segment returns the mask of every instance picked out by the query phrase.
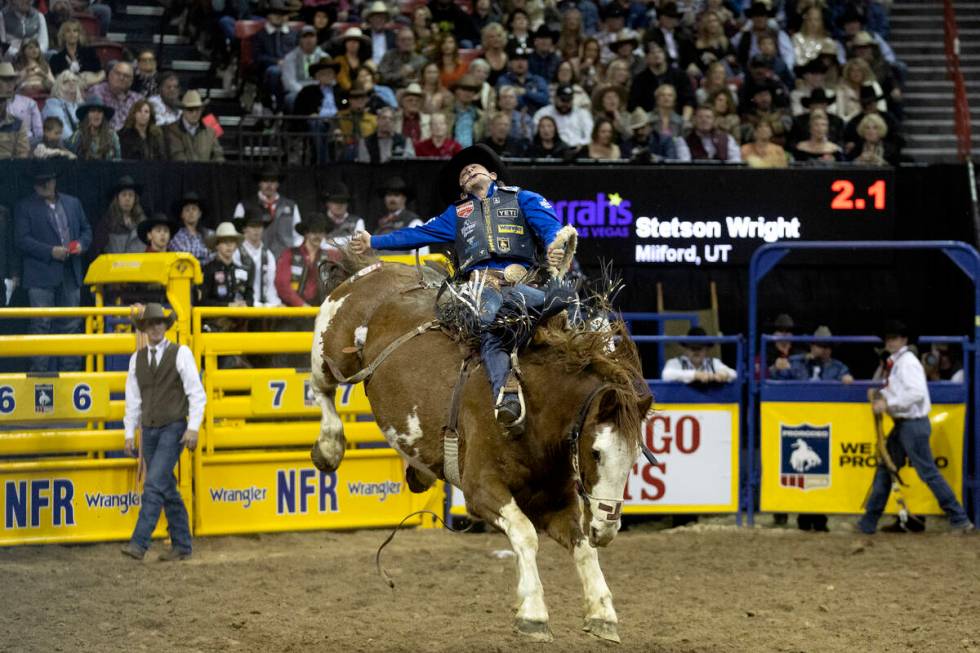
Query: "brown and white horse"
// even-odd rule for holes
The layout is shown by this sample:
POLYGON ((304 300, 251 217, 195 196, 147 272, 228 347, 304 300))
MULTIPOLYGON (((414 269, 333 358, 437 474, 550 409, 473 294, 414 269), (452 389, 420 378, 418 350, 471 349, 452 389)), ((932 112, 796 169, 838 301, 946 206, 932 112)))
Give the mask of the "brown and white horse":
MULTIPOLYGON (((611 543, 619 528, 623 493, 627 476, 640 450, 640 423, 652 400, 642 379, 635 347, 622 328, 602 333, 539 331, 539 338, 550 342, 530 346, 520 357, 528 422, 525 433, 515 440, 504 434, 494 418, 488 381, 482 369, 475 369, 461 389, 458 415, 460 484, 469 512, 498 527, 508 537, 516 555, 518 571, 516 630, 534 639, 552 640, 536 559, 539 529, 570 551, 584 589, 586 608, 584 629, 600 638, 619 642, 616 612, 594 548, 611 543)), ((339 377, 351 377, 382 355, 383 359, 364 384, 375 417, 389 444, 408 461, 409 486, 418 491, 445 477, 443 431, 448 422, 451 400, 465 352, 440 330, 423 331, 383 355, 392 342, 433 318, 436 289, 424 286, 415 267, 386 263, 366 268, 333 291, 322 305, 316 322, 311 361, 314 394, 322 410, 321 434, 311 453, 314 464, 323 471, 333 471, 341 464, 346 446, 342 424, 333 405, 339 377)))

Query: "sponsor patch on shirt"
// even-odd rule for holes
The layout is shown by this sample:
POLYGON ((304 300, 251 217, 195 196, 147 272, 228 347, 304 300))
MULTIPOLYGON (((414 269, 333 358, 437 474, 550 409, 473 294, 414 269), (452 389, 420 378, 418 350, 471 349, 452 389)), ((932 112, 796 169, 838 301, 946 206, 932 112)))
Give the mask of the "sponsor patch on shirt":
POLYGON ((511 234, 522 235, 524 234, 524 230, 523 226, 507 224, 503 224, 498 226, 497 231, 502 234, 511 234))
POLYGON ((502 253, 509 253, 511 250, 510 238, 497 238, 497 246, 498 250, 502 253))
POLYGON ((462 218, 467 218, 474 212, 474 202, 470 201, 456 206, 456 213, 457 217, 462 218))
POLYGON ((221 270, 215 272, 214 279, 216 284, 223 284, 226 279, 225 272, 221 270))
POLYGON ((500 208, 496 209, 496 213, 497 217, 504 218, 518 218, 518 209, 512 208, 500 208))

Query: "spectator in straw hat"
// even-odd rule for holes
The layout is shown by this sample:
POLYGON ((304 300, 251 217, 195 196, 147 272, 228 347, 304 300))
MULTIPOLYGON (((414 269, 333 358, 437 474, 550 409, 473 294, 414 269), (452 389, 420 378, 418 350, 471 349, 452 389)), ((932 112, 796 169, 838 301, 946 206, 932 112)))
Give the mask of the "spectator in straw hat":
POLYGON ((294 228, 301 220, 300 210, 296 201, 281 195, 279 189, 284 176, 278 167, 270 164, 265 166, 252 176, 257 185, 257 193, 237 203, 233 215, 235 219, 240 219, 250 213, 264 216, 265 227, 263 242, 276 258, 283 250, 300 242, 295 233, 294 228))
POLYGON ((125 388, 125 412, 124 419, 125 447, 127 454, 140 456, 146 472, 138 519, 130 540, 122 549, 123 554, 141 561, 151 544, 152 533, 156 529, 161 511, 165 512, 172 547, 159 556, 160 561, 186 560, 193 552, 187 511, 178 489, 173 470, 184 447, 195 450, 206 401, 206 396, 192 352, 187 346, 170 342, 165 334, 177 318, 173 311, 166 315, 160 303, 149 303, 132 319, 134 326, 147 337, 147 346, 135 352, 130 358, 125 388), (136 442, 136 429, 141 429, 140 442, 136 442))
POLYGON ((370 39, 372 47, 371 58, 375 65, 379 65, 385 54, 396 47, 396 36, 394 30, 386 26, 391 17, 389 8, 383 0, 375 0, 368 7, 364 14, 366 21, 364 28, 365 35, 370 39))
POLYGON ((296 231, 303 237, 303 243, 299 246, 290 248, 282 252, 277 262, 275 287, 282 301, 286 306, 319 306, 324 298, 319 281, 319 263, 326 258, 339 258, 339 252, 332 248, 326 251, 323 247, 328 231, 332 228, 329 220, 323 214, 315 213, 310 215, 296 227, 296 231))
POLYGON ((383 83, 394 88, 402 88, 417 80, 422 67, 426 62, 425 57, 416 51, 416 36, 410 27, 403 27, 397 32, 394 49, 389 48, 378 64, 378 69, 383 83))
POLYGON ((33 99, 17 94, 15 90, 19 77, 11 62, 0 61, 0 92, 7 96, 5 114, 19 119, 25 127, 27 134, 28 141, 33 142, 43 136, 43 128, 41 114, 37 104, 33 99))
POLYGON ((421 112, 423 93, 420 85, 416 82, 412 82, 400 92, 399 107, 394 116, 394 130, 412 140, 414 144, 428 138, 430 134, 429 126, 430 114, 421 112))
MULTIPOLYGON (((833 351, 833 344, 826 340, 814 340, 810 345, 810 352, 789 355, 790 368, 775 370, 771 376, 775 379, 783 380, 812 381, 837 381, 848 384, 854 381, 847 365, 832 357, 833 351)), ((821 325, 814 331, 813 338, 831 338, 832 334, 828 326, 821 325)))
POLYGON ((243 216, 235 220, 235 227, 243 233, 244 239, 233 255, 234 262, 239 266, 247 267, 249 260, 254 271, 253 278, 253 305, 257 307, 274 307, 283 305, 275 288, 276 258, 264 241, 268 215, 253 207, 246 209, 243 216))
POLYGON ((165 146, 168 158, 174 161, 224 162, 223 150, 214 131, 204 125, 201 120, 205 103, 197 90, 188 90, 181 101, 181 118, 163 129, 165 146))
POLYGON ((236 307, 251 306, 253 302, 253 282, 254 268, 251 264, 251 259, 243 259, 241 264, 235 264, 234 255, 243 239, 232 222, 222 222, 207 240, 208 247, 215 253, 214 257, 203 269, 203 283, 199 288, 197 304, 204 306, 223 306, 236 307))
POLYGON ((27 159, 30 155, 30 148, 26 125, 21 119, 8 114, 7 109, 10 101, 13 97, 13 91, 0 85, 0 160, 9 159, 27 159))
POLYGON ((312 25, 306 25, 300 30, 299 44, 285 56, 282 66, 282 85, 285 96, 285 110, 290 113, 302 88, 318 83, 310 72, 310 67, 327 55, 317 44, 317 31, 312 25))
POLYGON ((673 137, 662 134, 652 129, 649 114, 638 106, 630 115, 630 127, 634 135, 622 143, 621 152, 623 158, 643 162, 653 162, 678 159, 677 149, 673 137))
POLYGON ((359 27, 350 27, 341 35, 342 53, 336 58, 340 67, 337 76, 337 82, 345 91, 349 91, 353 86, 357 70, 371 57, 371 40, 365 36, 359 27))
POLYGON ((467 147, 482 139, 486 130, 486 123, 483 112, 475 103, 476 96, 483 84, 474 76, 467 73, 460 78, 452 87, 454 98, 452 110, 453 126, 452 136, 462 147, 467 147))

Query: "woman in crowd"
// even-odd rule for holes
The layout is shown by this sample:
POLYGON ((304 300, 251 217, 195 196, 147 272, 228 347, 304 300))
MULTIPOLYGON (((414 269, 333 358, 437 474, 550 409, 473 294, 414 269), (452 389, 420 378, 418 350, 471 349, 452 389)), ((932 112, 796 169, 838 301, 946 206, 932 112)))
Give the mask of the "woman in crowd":
POLYGON ((119 134, 122 158, 129 160, 165 160, 165 156, 162 131, 156 124, 155 115, 152 105, 146 99, 140 99, 133 105, 119 134))
POLYGON ((490 73, 487 80, 489 84, 495 86, 500 76, 507 71, 508 60, 505 49, 507 39, 507 35, 503 27, 498 23, 492 23, 483 28, 481 35, 481 43, 483 51, 482 57, 486 60, 490 67, 490 73))
POLYGON ((52 89, 54 81, 51 70, 44 56, 36 39, 32 38, 24 40, 13 62, 15 69, 19 76, 17 87, 18 93, 31 94, 47 92, 52 89))
POLYGON ((112 108, 104 105, 100 99, 94 97, 78 107, 76 114, 78 121, 78 128, 68 142, 69 146, 80 160, 119 160, 121 156, 121 150, 118 135, 111 129, 110 122, 115 112, 112 108))
POLYGON ((434 31, 432 28, 432 16, 431 12, 427 6, 423 5, 418 7, 413 11, 412 18, 412 29, 415 35, 418 51, 424 54, 428 53, 432 45, 434 36, 434 31))
POLYGON ((614 127, 614 139, 621 140, 631 137, 632 133, 629 124, 629 115, 626 109, 627 91, 621 86, 607 84, 598 88, 593 94, 592 102, 594 119, 604 118, 610 121, 614 127))
POLYGON ((45 103, 42 114, 43 118, 55 117, 61 120, 63 125, 63 138, 67 142, 77 129, 78 121, 76 113, 84 98, 81 91, 81 82, 79 77, 68 69, 60 73, 55 80, 50 96, 45 103))
POLYGON ((423 66, 420 76, 423 95, 423 113, 433 113, 447 111, 452 107, 453 97, 449 90, 440 83, 440 72, 438 64, 430 61, 423 66))
POLYGON ((820 6, 814 5, 804 10, 802 24, 800 30, 791 37, 794 50, 796 66, 804 66, 810 61, 820 56, 821 51, 825 44, 829 43, 836 49, 836 44, 828 31, 823 10, 820 6))
POLYGON ((336 35, 336 31, 332 24, 336 21, 336 7, 332 4, 328 5, 322 4, 317 5, 307 5, 302 13, 304 22, 313 26, 317 32, 317 43, 327 52, 336 35))
POLYGON ((699 106, 709 101, 709 98, 719 91, 725 90, 733 94, 737 91, 733 86, 728 83, 729 76, 726 65, 719 60, 708 65, 704 74, 696 91, 696 104, 699 106))
POLYGON ((469 62, 468 73, 476 78, 481 84, 480 89, 477 93, 476 98, 476 103, 485 111, 495 106, 497 101, 495 88, 488 82, 491 72, 490 64, 484 58, 477 58, 469 62))
POLYGON ((368 99, 367 110, 376 114, 381 108, 386 107, 396 108, 397 104, 395 93, 390 87, 376 84, 378 77, 375 66, 372 61, 366 61, 357 72, 355 82, 368 92, 368 99))
POLYGON ((714 93, 709 99, 708 102, 713 108, 715 112, 715 126, 733 136, 737 140, 739 136, 740 120, 737 110, 737 103, 731 92, 726 89, 714 93))
POLYGON ((579 83, 573 66, 568 60, 562 60, 557 68, 554 79, 549 86, 549 93, 553 102, 555 91, 559 85, 571 85, 574 91, 573 102, 573 107, 580 108, 590 111, 592 106, 590 97, 579 83))
POLYGON ((452 88, 459 79, 466 73, 468 63, 461 61, 457 40, 449 31, 436 38, 436 52, 432 58, 438 65, 440 72, 439 81, 445 88, 452 88))
POLYGON ((714 12, 718 17, 722 24, 724 32, 729 38, 733 37, 738 31, 738 24, 735 19, 733 12, 726 7, 723 0, 707 0, 703 13, 709 11, 714 12))
POLYGON ((508 34, 507 47, 512 47, 515 45, 524 48, 531 49, 531 43, 530 21, 527 13, 524 9, 516 8, 509 14, 505 24, 508 34))
POLYGON ((132 90, 146 97, 148 97, 159 94, 159 80, 155 50, 151 48, 145 48, 138 53, 134 73, 134 81, 132 90))
POLYGON ((672 84, 662 84, 655 90, 655 106, 651 114, 652 125, 654 130, 662 136, 682 137, 684 129, 684 121, 682 117, 677 111, 677 93, 672 84))
POLYGON ((817 161, 831 163, 837 161, 841 161, 843 157, 841 148, 829 139, 829 122, 828 115, 821 109, 815 109, 810 113, 809 122, 809 138, 798 143, 793 153, 795 160, 803 162, 817 161))
POLYGON ((560 138, 555 120, 550 116, 543 116, 538 123, 532 144, 526 152, 526 156, 533 158, 553 158, 564 159, 569 152, 569 147, 560 138))
POLYGON ((718 13, 708 10, 701 14, 695 46, 696 61, 686 70, 690 76, 697 77, 706 73, 710 65, 717 62, 725 64, 729 69, 726 73, 731 74, 737 66, 735 52, 725 32, 723 23, 718 13))
POLYGON ((604 78, 605 84, 622 87, 628 96, 629 89, 632 81, 632 75, 629 67, 627 63, 620 59, 615 59, 607 66, 604 78))
POLYGON ((614 142, 615 132, 613 122, 606 117, 600 116, 595 119, 590 143, 579 151, 579 158, 598 160, 612 160, 621 158, 620 147, 614 142))
POLYGON ((742 160, 747 163, 749 167, 758 168, 783 168, 788 166, 788 156, 785 150, 779 145, 772 142, 775 129, 771 120, 767 118, 761 120, 750 132, 750 139, 741 148, 742 160))
POLYGON ((859 165, 879 166, 888 165, 896 165, 898 160, 894 147, 884 140, 888 133, 888 127, 884 120, 877 114, 867 114, 862 118, 857 127, 857 131, 862 140, 861 144, 848 154, 848 159, 859 165))
POLYGON ((192 191, 185 193, 176 206, 180 228, 173 237, 168 246, 168 251, 178 251, 189 252, 198 259, 202 267, 213 258, 213 254, 207 246, 206 240, 211 236, 212 231, 203 226, 202 222, 204 215, 204 205, 197 193, 192 191))
POLYGON ((587 38, 583 42, 578 56, 572 62, 583 88, 587 93, 591 93, 599 83, 602 71, 600 58, 601 50, 598 40, 594 38, 587 38))
POLYGON ((341 64, 337 76, 337 83, 345 92, 350 90, 358 70, 364 62, 370 60, 371 42, 369 38, 363 34, 359 27, 349 27, 341 37, 343 53, 335 59, 341 64))
MULTIPOLYGON (((862 59, 855 58, 848 61, 845 65, 836 92, 836 113, 845 123, 861 112, 861 87, 866 84, 873 85, 877 96, 884 96, 883 92, 875 77, 869 64, 862 59)), ((887 110, 887 105, 884 99, 880 99, 877 104, 878 110, 883 112, 887 110)))
POLYGON ((557 46, 557 51, 563 61, 570 61, 578 56, 585 38, 582 16, 581 12, 574 7, 563 11, 557 46))
POLYGON ((57 39, 61 49, 50 59, 50 64, 53 75, 57 77, 63 71, 68 70, 80 76, 85 88, 101 81, 104 77, 101 63, 95 50, 86 45, 86 35, 79 22, 75 20, 64 21, 58 31, 57 39))
POLYGON ((146 250, 146 245, 141 240, 138 234, 138 226, 147 218, 141 205, 139 196, 141 188, 132 177, 125 175, 118 180, 112 191, 112 200, 104 217, 96 226, 90 251, 94 257, 100 254, 114 254, 141 253, 146 250))
POLYGON ((516 140, 530 141, 534 133, 533 117, 524 110, 518 110, 518 97, 515 87, 507 85, 500 88, 498 96, 498 103, 497 107, 499 111, 511 116, 511 127, 509 135, 516 140))

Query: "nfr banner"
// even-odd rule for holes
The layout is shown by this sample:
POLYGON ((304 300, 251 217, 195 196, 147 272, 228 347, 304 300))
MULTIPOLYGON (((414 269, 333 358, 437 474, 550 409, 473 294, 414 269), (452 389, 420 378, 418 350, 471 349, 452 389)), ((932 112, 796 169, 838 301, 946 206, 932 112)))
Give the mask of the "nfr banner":
MULTIPOLYGON (((878 462, 874 422, 868 403, 763 402, 761 406, 761 449, 762 471, 760 509, 764 511, 806 513, 828 513, 861 514, 878 462)), ((966 407, 962 404, 934 404, 930 416, 932 431, 930 442, 937 466, 959 499, 962 495, 963 473, 963 448, 966 407)), ((943 514, 930 490, 924 485, 910 466, 904 466, 899 473, 908 487, 902 488, 910 510, 916 514, 943 514)), ((893 494, 885 511, 894 514, 898 508, 893 494)), ((892 426, 891 419, 885 418, 886 435, 892 426)))

